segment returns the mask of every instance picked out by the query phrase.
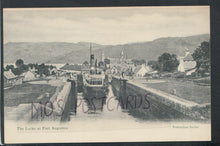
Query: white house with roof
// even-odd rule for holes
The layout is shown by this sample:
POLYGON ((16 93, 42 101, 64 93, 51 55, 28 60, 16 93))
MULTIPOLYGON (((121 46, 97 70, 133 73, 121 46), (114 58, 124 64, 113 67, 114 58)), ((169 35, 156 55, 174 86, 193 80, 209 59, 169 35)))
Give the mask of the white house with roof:
POLYGON ((36 79, 36 76, 34 72, 29 70, 30 71, 25 72, 20 75, 22 77, 23 81, 30 81, 36 79))
POLYGON ((15 85, 18 79, 19 78, 15 75, 14 74, 11 70, 11 69, 8 71, 4 71, 4 87, 7 87, 15 85))
POLYGON ((180 56, 178 57, 179 61, 178 71, 181 72, 187 72, 187 76, 188 75, 189 75, 195 71, 196 63, 196 61, 194 61, 192 56, 190 52, 189 53, 188 48, 186 52, 185 51, 185 56, 180 56), (188 73, 188 71, 189 71, 191 72, 188 73))
POLYGON ((135 70, 134 71, 134 75, 137 77, 144 77, 145 74, 152 71, 152 69, 148 66, 147 66, 144 64, 136 66, 135 70))

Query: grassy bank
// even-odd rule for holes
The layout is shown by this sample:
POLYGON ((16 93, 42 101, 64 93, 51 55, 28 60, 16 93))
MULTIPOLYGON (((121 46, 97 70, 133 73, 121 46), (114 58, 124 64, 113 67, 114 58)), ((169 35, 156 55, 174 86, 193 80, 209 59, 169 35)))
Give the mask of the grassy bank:
POLYGON ((210 103, 211 101, 211 86, 202 86, 192 81, 186 80, 168 79, 164 79, 163 78, 164 82, 142 82, 143 85, 153 88, 163 91, 167 93, 171 93, 171 92, 174 88, 176 91, 176 95, 180 97, 181 98, 191 101, 193 101, 200 104, 205 103, 210 103))
POLYGON ((23 103, 30 103, 34 102, 38 103, 40 102, 44 103, 48 101, 51 96, 55 93, 56 89, 56 87, 45 84, 36 84, 22 83, 24 84, 13 86, 12 88, 5 90, 4 91, 4 102, 5 106, 16 106, 23 103), (42 98, 37 98, 40 96, 45 93, 49 93, 49 96, 42 98))

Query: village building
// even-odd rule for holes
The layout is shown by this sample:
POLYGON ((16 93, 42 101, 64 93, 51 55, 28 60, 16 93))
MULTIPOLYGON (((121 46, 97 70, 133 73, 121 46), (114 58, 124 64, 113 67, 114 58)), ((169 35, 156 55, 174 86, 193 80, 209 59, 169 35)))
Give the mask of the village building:
POLYGON ((196 63, 196 61, 194 61, 192 56, 190 52, 188 51, 186 51, 185 54, 185 56, 180 56, 178 57, 179 61, 178 71, 181 72, 187 72, 188 75, 189 75, 195 71, 196 63), (188 73, 188 71, 189 71, 191 72, 188 73))
POLYGON ((120 57, 112 58, 107 58, 111 61, 110 62, 111 73, 119 75, 123 74, 122 73, 126 75, 131 75, 133 73, 134 69, 134 65, 131 59, 127 59, 126 54, 124 49, 123 48, 120 54, 120 57))
POLYGON ((110 67, 112 67, 119 64, 126 62, 130 62, 131 60, 126 58, 125 51, 123 48, 119 56, 119 57, 112 58, 108 57, 108 58, 110 61, 110 67))
POLYGON ((21 76, 23 81, 29 81, 37 79, 36 78, 36 74, 33 72, 29 70, 30 71, 25 72, 20 75, 21 76))
POLYGON ((120 64, 120 58, 115 57, 115 58, 108 57, 107 59, 111 60, 110 61, 110 66, 109 64, 110 68, 111 68, 117 65, 118 64, 120 64))
POLYGON ((19 78, 15 75, 14 74, 11 70, 11 69, 8 71, 4 71, 4 88, 7 87, 9 87, 15 85, 17 81, 19 78))
POLYGON ((147 66, 144 64, 136 66, 135 70, 134 71, 134 75, 137 77, 144 77, 146 73, 151 72, 152 69, 148 66, 147 66))

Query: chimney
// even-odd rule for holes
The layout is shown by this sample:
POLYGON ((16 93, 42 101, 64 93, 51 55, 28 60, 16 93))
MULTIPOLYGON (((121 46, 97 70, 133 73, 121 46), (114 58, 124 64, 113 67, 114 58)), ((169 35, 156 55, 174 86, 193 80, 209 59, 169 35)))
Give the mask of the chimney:
POLYGON ((93 67, 94 65, 94 55, 92 53, 90 56, 90 67, 93 67))

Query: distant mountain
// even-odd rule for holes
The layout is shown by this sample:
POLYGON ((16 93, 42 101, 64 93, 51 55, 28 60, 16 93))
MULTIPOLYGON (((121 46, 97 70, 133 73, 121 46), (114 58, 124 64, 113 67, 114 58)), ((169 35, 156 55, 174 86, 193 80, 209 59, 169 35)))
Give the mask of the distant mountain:
POLYGON ((158 56, 159 56, 165 52, 172 53, 178 55, 184 55, 185 51, 187 47, 191 53, 199 46, 202 41, 209 41, 210 37, 207 33, 203 35, 199 35, 186 37, 174 37, 160 38, 153 41, 148 42, 144 42, 128 44, 114 46, 110 46, 105 48, 105 54, 106 54, 111 57, 120 55, 120 51, 121 51, 123 47, 125 51, 124 51, 127 56, 127 58, 141 59, 150 60, 154 60, 158 58, 158 56), (112 51, 107 51, 110 50, 112 51))
MULTIPOLYGON (((49 62, 55 58, 59 56, 65 56, 70 53, 74 51, 81 51, 85 50, 89 51, 89 49, 90 43, 86 42, 73 43, 59 42, 39 42, 35 43, 31 42, 9 42, 4 45, 4 62, 7 63, 13 63, 18 59, 23 59, 25 63, 44 63, 49 62)), ((102 46, 94 43, 91 43, 94 50, 96 49, 100 49, 101 47, 102 46)), ((63 63, 61 58, 61 61, 54 61, 57 63, 61 62, 62 63, 63 63)), ((69 56, 73 58, 75 57, 73 56, 69 56)))
MULTIPOLYGON (((11 42, 4 44, 4 63, 14 63, 18 59, 23 59, 25 63, 82 63, 86 60, 89 61, 89 51, 90 43, 88 42, 71 43, 61 42, 40 42, 36 43, 30 42, 11 42)), ((122 49, 124 49, 125 54, 127 58, 138 59, 143 59, 148 60, 157 59, 158 56, 165 52, 173 53, 177 55, 183 55, 186 47, 192 52, 199 46, 202 41, 209 41, 210 37, 207 33, 202 35, 200 35, 185 37, 174 37, 160 38, 153 41, 133 43, 129 44, 117 45, 101 45, 92 43, 92 49, 95 55, 95 58, 99 59, 103 50, 106 57, 119 57, 122 49)))

